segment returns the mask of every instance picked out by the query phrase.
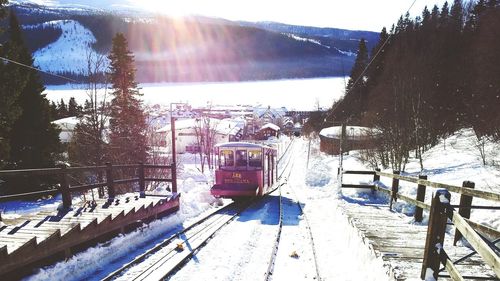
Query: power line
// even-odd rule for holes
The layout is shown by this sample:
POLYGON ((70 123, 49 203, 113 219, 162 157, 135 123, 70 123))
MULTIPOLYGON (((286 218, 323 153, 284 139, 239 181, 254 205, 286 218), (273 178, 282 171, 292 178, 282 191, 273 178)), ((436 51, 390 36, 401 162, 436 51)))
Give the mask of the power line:
MULTIPOLYGON (((388 36, 376 53, 371 59, 362 72, 352 85, 350 89, 353 89, 359 81, 364 75, 375 59, 380 53, 384 48, 393 35, 390 32, 388 36)), ((332 109, 329 115, 324 119, 323 124, 326 123, 326 120, 331 117, 336 108, 337 107, 333 108, 332 109)), ((409 13, 409 12, 416 2, 418 0, 414 0, 410 6, 405 13, 409 13)), ((352 90, 346 90, 346 92, 344 96, 346 96, 352 90)), ((338 107, 338 102, 337 105, 338 107)))
POLYGON ((15 61, 4 57, 0 56, 0 60, 1 59, 7 62, 13 63, 17 65, 31 69, 39 72, 66 80, 72 82, 76 83, 80 83, 79 81, 66 77, 56 74, 41 70, 41 69, 15 61))

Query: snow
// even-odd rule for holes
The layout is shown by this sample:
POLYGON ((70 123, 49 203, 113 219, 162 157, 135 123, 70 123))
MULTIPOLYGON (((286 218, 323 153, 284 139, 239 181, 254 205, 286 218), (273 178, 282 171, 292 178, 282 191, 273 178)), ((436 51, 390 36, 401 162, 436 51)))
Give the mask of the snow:
POLYGON ((434 271, 430 268, 426 268, 425 277, 425 281, 436 281, 436 280, 433 275, 434 275, 434 271))
MULTIPOLYGON (((140 84, 142 99, 146 105, 168 105, 174 102, 184 102, 189 104, 193 107, 203 107, 209 104, 226 105, 245 104, 253 106, 262 106, 274 108, 280 108, 284 106, 290 110, 317 110, 318 105, 322 108, 329 108, 334 102, 342 97, 344 93, 344 78, 329 78, 302 79, 284 80, 240 82, 196 83, 150 83, 140 84)), ((81 105, 87 98, 87 92, 79 86, 71 85, 49 86, 44 92, 49 100, 57 102, 63 99, 66 103, 72 96, 81 105)))
POLYGON ((446 198, 444 194, 440 194, 439 197, 440 202, 443 204, 449 204, 450 202, 448 198, 446 198))
POLYGON ((279 131, 280 129, 280 127, 276 125, 271 123, 266 123, 268 124, 263 125, 261 129, 262 130, 268 128, 269 128, 275 131, 279 131))
MULTIPOLYGON (((347 138, 357 138, 376 134, 380 134, 379 130, 366 127, 354 126, 346 126, 346 132, 347 138)), ((340 138, 342 131, 342 126, 335 126, 331 127, 325 128, 320 131, 320 135, 329 138, 340 138)))
MULTIPOLYGON (((311 141, 310 158, 307 162, 309 140, 296 138, 292 172, 281 192, 283 196, 283 228, 272 280, 313 280, 316 275, 316 263, 321 280, 388 280, 389 276, 381 258, 375 257, 364 242, 357 230, 352 227, 343 211, 349 199, 372 203, 387 200, 387 196, 352 190, 340 190, 336 174, 339 158, 320 153, 318 139, 311 141)), ((195 155, 185 154, 180 158, 179 188, 181 194, 181 209, 178 213, 151 223, 132 233, 114 238, 110 241, 77 254, 68 261, 44 268, 26 280, 99 280, 149 247, 222 204, 227 204, 229 200, 216 200, 210 194, 209 189, 213 182, 213 174, 209 171, 201 174, 195 155)), ((274 238, 277 232, 277 194, 272 194, 269 198, 241 214, 239 218, 223 229, 180 270, 170 280, 253 280, 261 278, 269 260, 274 238)), ((421 172, 429 176, 429 180, 457 185, 464 180, 475 180, 477 189, 499 192, 500 176, 497 167, 481 166, 481 159, 471 147, 475 137, 472 130, 464 129, 447 138, 424 154, 424 170, 420 171, 418 159, 410 159, 404 175, 416 175, 421 172)), ((472 210, 472 219, 500 230, 500 217, 487 210, 472 210)), ((369 169, 359 161, 359 152, 354 151, 344 157, 344 169, 369 169)), ((398 200, 394 205, 395 210, 412 216, 414 208, 398 200)), ((415 196, 416 186, 400 181, 400 193, 415 196)), ((488 161, 498 162, 500 156, 490 152, 488 161)), ((493 152, 499 148, 494 144, 487 144, 487 151, 493 152)), ((372 180, 358 177, 347 179, 367 183, 372 180)), ((434 189, 428 188, 426 201, 430 202, 434 189)), ((426 273, 426 280, 435 280, 429 268, 426 273)), ((382 177, 380 182, 390 186, 390 180, 382 177)), ((474 204, 487 205, 483 201, 474 199, 474 204)), ((163 186, 156 190, 160 192, 167 189, 163 186)), ((454 196, 451 201, 457 201, 460 196, 454 196)))
MULTIPOLYGON (((287 33, 281 33, 289 37, 298 41, 309 42, 326 48, 328 49, 332 48, 330 46, 322 44, 320 41, 314 39, 301 37, 293 34, 287 33)), ((336 49, 338 50, 339 49, 335 48, 336 49)))
POLYGON ((62 31, 61 36, 54 42, 41 49, 37 50, 33 55, 35 59, 34 64, 43 70, 55 73, 66 72, 73 72, 82 73, 85 71, 84 67, 87 63, 87 59, 89 52, 93 55, 97 55, 90 46, 97 41, 91 31, 82 26, 78 21, 72 20, 59 20, 48 22, 34 26, 24 26, 25 29, 29 29, 41 25, 49 25, 59 27, 62 31))

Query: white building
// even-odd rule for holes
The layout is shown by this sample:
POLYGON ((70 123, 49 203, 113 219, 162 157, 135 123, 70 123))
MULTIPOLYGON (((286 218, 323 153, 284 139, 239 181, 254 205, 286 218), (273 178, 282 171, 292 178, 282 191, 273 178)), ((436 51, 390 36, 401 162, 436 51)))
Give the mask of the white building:
MULTIPOLYGON (((196 130, 204 127, 204 124, 209 122, 211 128, 215 128, 215 137, 214 144, 238 140, 246 123, 243 118, 231 119, 222 119, 222 120, 211 118, 204 121, 199 118, 191 118, 189 119, 175 120, 176 149, 176 153, 194 152, 198 151, 197 137, 196 130)), ((156 131, 157 136, 160 140, 159 145, 162 147, 170 147, 171 139, 171 124, 169 124, 156 131)), ((206 131, 206 128, 201 130, 206 131)))
POLYGON ((61 131, 59 135, 60 141, 63 143, 70 143, 73 135, 73 132, 76 126, 79 122, 79 118, 77 117, 66 117, 68 118, 59 119, 52 122, 52 124, 55 124, 61 131))

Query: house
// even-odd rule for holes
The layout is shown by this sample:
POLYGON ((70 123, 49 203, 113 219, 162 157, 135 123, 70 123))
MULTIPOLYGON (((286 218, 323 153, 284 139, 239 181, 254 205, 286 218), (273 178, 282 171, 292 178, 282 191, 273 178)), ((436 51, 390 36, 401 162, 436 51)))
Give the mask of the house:
POLYGON ((52 121, 52 124, 56 125, 61 131, 59 135, 59 140, 60 138, 61 143, 70 143, 76 126, 79 122, 81 120, 77 117, 66 117, 68 118, 57 119, 59 120, 52 121))
POLYGON ((266 140, 272 137, 278 137, 280 131, 280 127, 276 125, 271 123, 268 123, 263 126, 260 129, 257 133, 257 139, 262 140, 266 140))
MULTIPOLYGON (((377 144, 381 132, 376 129, 366 127, 352 126, 346 126, 345 138, 342 149, 343 152, 347 152, 351 150, 368 149, 375 148, 377 144)), ((331 127, 322 129, 320 133, 320 150, 328 154, 337 155, 340 153, 340 141, 342 133, 342 127, 340 126, 331 127)))
MULTIPOLYGON (((214 137, 213 144, 234 141, 238 141, 241 137, 245 122, 243 118, 230 119, 200 118, 190 118, 188 119, 175 120, 176 150, 177 153, 194 153, 198 152, 200 148, 198 144, 200 136, 200 134, 204 137, 207 133, 207 131, 214 131, 214 137), (210 124, 208 129, 205 124, 210 124)), ((171 141, 171 124, 169 124, 156 131, 157 138, 160 139, 159 146, 169 148, 171 141)))

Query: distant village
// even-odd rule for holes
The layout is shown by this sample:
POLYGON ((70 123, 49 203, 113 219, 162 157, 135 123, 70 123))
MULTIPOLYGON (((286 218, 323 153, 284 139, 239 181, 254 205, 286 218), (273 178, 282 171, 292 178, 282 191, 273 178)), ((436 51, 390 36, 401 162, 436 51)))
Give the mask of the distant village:
MULTIPOLYGON (((269 140, 283 135, 292 136, 290 135, 300 136, 303 125, 307 120, 311 112, 307 111, 289 111, 284 107, 279 108, 263 107, 256 107, 248 105, 222 106, 214 106, 198 108, 193 108, 185 104, 175 104, 174 109, 164 105, 155 105, 145 109, 148 114, 148 138, 150 146, 155 150, 170 151, 172 134, 172 121, 175 121, 176 153, 195 153, 200 151, 200 139, 212 134, 213 144, 235 141, 269 140)), ((61 130, 59 137, 63 145, 71 142, 74 130, 80 119, 77 115, 53 121, 61 130)))

